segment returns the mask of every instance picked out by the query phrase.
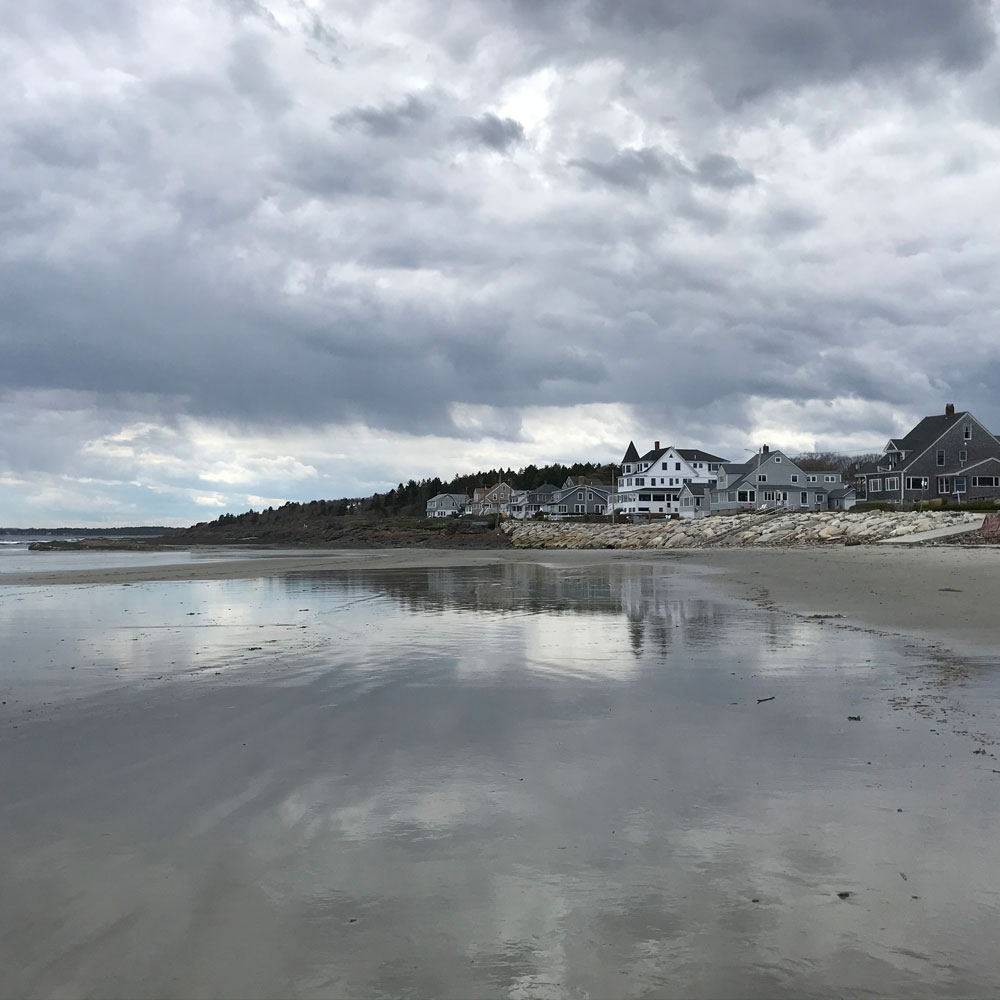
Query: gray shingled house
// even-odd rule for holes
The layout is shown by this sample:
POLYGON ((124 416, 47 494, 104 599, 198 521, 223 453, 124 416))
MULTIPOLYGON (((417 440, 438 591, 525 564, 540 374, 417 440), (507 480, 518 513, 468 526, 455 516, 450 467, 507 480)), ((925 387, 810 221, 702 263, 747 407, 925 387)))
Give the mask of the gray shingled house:
POLYGON ((445 517, 463 513, 469 502, 468 496, 461 494, 439 494, 426 501, 426 517, 445 517))
POLYGON ((948 403, 944 413, 925 417, 903 437, 889 440, 879 460, 859 470, 856 477, 868 500, 896 503, 935 499, 951 499, 1000 498, 1000 440, 968 411, 956 413, 954 404, 948 403))
POLYGON ((854 504, 854 490, 844 485, 840 472, 833 470, 804 470, 779 449, 773 451, 765 444, 758 455, 744 463, 723 463, 719 470, 717 483, 706 491, 695 491, 692 484, 686 484, 680 495, 681 517, 699 517, 711 512, 761 509, 817 510, 844 509, 854 504))

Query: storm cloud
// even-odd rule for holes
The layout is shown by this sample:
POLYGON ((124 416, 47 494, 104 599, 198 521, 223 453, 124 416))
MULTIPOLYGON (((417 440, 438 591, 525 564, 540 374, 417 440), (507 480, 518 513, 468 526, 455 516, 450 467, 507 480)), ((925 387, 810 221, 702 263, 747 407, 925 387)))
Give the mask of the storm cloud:
POLYGON ((245 508, 250 496, 295 499, 369 492, 402 479, 533 461, 616 458, 631 436, 739 454, 767 434, 775 446, 869 450, 951 399, 1000 430, 995 390, 999 204, 997 8, 984 0, 918 5, 905 0, 635 0, 539 0, 453 5, 237 0, 159 5, 42 1, 5 10, 0 181, 0 523, 84 519, 75 495, 117 520, 194 520, 203 507, 245 508))

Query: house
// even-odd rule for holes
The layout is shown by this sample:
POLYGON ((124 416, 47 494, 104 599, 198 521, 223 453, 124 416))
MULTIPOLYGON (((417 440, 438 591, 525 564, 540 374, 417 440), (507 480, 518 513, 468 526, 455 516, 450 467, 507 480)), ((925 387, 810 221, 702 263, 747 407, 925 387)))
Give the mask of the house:
POLYGON ((705 483, 685 483, 680 492, 679 497, 680 517, 700 517, 709 512, 711 500, 710 485, 705 483))
POLYGON ((923 417, 904 437, 888 440, 880 460, 857 471, 856 478, 868 501, 896 503, 935 499, 953 499, 1000 498, 1000 440, 968 411, 956 412, 954 404, 947 403, 944 414, 923 417))
POLYGON ((714 485, 725 459, 697 449, 662 448, 657 440, 652 450, 641 456, 631 441, 621 463, 621 473, 610 501, 614 512, 635 515, 680 513, 679 497, 682 487, 688 483, 714 485))
POLYGON ((505 508, 501 510, 501 514, 506 517, 523 520, 525 516, 529 491, 525 489, 513 489, 510 500, 505 508))
POLYGON ((846 509, 853 505, 853 491, 843 483, 841 473, 835 470, 805 471, 784 453, 764 445, 754 458, 744 463, 723 463, 719 470, 717 481, 711 489, 708 505, 686 504, 681 509, 681 516, 700 516, 708 512, 784 508, 791 510, 813 510, 846 509))
POLYGON ((559 488, 552 484, 546 483, 538 486, 528 492, 524 502, 523 518, 530 518, 543 511, 552 496, 559 488))
POLYGON ((512 487, 504 482, 500 482, 490 487, 479 487, 475 488, 472 500, 469 506, 469 513, 476 515, 486 515, 500 512, 508 506, 513 492, 512 487))
POLYGON ((439 494, 426 501, 426 517, 444 517, 463 514, 469 502, 469 497, 463 494, 439 494))
POLYGON ((562 487, 549 494, 547 502, 541 507, 542 512, 553 519, 560 519, 571 516, 592 515, 604 515, 608 508, 610 487, 582 477, 568 477, 562 487))

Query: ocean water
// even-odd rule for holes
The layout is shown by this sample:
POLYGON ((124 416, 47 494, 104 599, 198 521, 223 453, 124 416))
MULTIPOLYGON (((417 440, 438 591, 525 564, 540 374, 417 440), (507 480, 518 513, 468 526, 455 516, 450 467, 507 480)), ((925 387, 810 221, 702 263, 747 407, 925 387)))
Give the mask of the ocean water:
POLYGON ((273 556, 280 553, 273 551, 221 547, 217 549, 182 549, 144 552, 86 551, 29 551, 28 547, 32 542, 57 540, 70 541, 79 540, 70 536, 28 536, 0 537, 0 581, 4 575, 26 573, 71 570, 93 570, 132 567, 159 566, 273 556))
POLYGON ((281 578, 79 587, 0 587, 0 788, 0 994, 74 996, 819 997, 992 995, 1000 976, 995 943, 1000 886, 996 741, 1000 711, 995 659, 953 660, 897 640, 739 603, 680 565, 629 562, 566 570, 526 564, 467 569, 308 573, 281 578))

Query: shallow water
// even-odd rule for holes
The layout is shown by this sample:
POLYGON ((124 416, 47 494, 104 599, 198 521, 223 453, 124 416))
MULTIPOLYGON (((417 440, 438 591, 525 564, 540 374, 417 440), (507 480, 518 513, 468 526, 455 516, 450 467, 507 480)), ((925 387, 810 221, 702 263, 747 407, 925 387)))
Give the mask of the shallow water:
POLYGON ((523 997, 987 995, 993 993, 1000 968, 994 945, 1000 886, 995 740, 1000 704, 993 660, 950 662, 886 638, 739 604, 681 566, 629 563, 563 570, 525 565, 121 586, 0 589, 0 788, 0 953, 0 993, 72 996, 478 996, 523 997))
POLYGON ((254 558, 267 558, 288 553, 277 550, 258 550, 224 546, 213 549, 171 549, 160 551, 67 550, 29 551, 29 546, 32 542, 57 540, 70 541, 79 539, 39 535, 0 539, 0 580, 5 575, 58 571, 82 571, 139 567, 157 567, 254 558))

